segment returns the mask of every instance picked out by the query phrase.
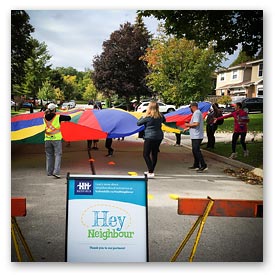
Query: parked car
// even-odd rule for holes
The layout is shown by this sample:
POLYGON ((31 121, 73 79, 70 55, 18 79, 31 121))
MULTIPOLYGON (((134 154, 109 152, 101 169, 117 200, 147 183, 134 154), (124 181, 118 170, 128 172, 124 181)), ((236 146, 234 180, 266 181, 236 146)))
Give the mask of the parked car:
POLYGON ((69 102, 64 102, 61 107, 62 110, 71 109, 75 107, 76 105, 76 103, 71 101, 69 102))
POLYGON ((263 98, 257 97, 253 98, 246 98, 240 102, 242 102, 242 107, 247 113, 252 112, 259 112, 263 113, 263 98))
POLYGON ((75 108, 76 107, 76 103, 75 100, 71 100, 69 101, 71 108, 75 108))
POLYGON ((221 106, 221 108, 224 113, 231 112, 235 111, 235 106, 237 102, 241 102, 242 103, 242 107, 247 113, 252 112, 263 112, 263 98, 256 97, 254 98, 247 98, 237 99, 228 104, 224 105, 226 106, 224 107, 221 106))
POLYGON ((33 104, 29 102, 23 102, 22 107, 23 108, 29 108, 33 106, 33 104))
MULTIPOLYGON (((162 102, 158 102, 159 106, 159 111, 162 113, 167 113, 172 112, 176 110, 176 106, 174 105, 169 105, 162 102)), ((146 110, 150 102, 144 102, 140 104, 137 108, 137 112, 146 112, 146 110)))

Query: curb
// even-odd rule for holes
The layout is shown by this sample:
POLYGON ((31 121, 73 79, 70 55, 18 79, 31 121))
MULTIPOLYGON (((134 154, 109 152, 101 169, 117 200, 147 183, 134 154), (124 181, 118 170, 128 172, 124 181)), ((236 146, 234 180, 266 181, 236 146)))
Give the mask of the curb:
MULTIPOLYGON (((237 160, 231 159, 206 150, 205 149, 201 149, 205 155, 213 159, 218 160, 225 163, 237 168, 238 168, 242 167, 250 170, 254 175, 259 176, 263 178, 263 170, 259 168, 255 168, 255 167, 245 163, 241 162, 237 160)), ((165 137, 166 140, 172 143, 176 142, 172 139, 165 137)), ((192 150, 192 147, 187 145, 185 145, 183 144, 182 146, 188 149, 192 150)))

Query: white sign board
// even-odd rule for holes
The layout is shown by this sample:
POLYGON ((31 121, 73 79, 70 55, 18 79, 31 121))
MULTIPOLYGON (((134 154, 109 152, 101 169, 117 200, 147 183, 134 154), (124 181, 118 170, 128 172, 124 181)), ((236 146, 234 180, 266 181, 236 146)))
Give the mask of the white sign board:
POLYGON ((66 238, 66 261, 71 262, 144 262, 148 261, 148 247, 147 212, 147 181, 146 177, 114 176, 84 175, 77 175, 69 174, 67 178, 67 215, 66 238))

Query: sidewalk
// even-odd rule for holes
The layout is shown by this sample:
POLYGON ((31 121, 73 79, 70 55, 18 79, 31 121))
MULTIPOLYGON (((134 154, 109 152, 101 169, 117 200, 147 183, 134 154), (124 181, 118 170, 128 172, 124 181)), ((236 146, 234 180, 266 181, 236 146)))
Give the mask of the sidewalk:
MULTIPOLYGON (((170 194, 176 194, 181 197, 202 198, 209 196, 214 199, 223 199, 263 200, 263 185, 250 185, 224 173, 224 169, 235 167, 228 163, 204 153, 209 170, 201 175, 186 168, 193 163, 193 157, 189 147, 190 143, 189 136, 183 137, 183 141, 186 146, 178 147, 171 146, 171 139, 165 139, 161 145, 155 178, 148 181, 148 193, 150 194, 148 203, 149 255, 150 262, 168 262, 174 252, 197 217, 191 216, 181 216, 177 214, 177 201, 170 198, 170 194)), ((18 222, 36 261, 47 262, 63 262, 65 255, 66 201, 66 176, 68 172, 78 174, 91 174, 86 147, 88 143, 84 142, 72 142, 70 147, 63 147, 61 179, 56 179, 46 176, 44 145, 12 145, 11 158, 11 196, 22 196, 27 198, 27 217, 18 218, 18 222)), ((202 235, 194 260, 200 262, 263 261, 263 219, 245 218, 225 218, 209 217, 202 235)), ((111 158, 105 157, 104 141, 99 141, 99 151, 92 151, 96 174, 117 175, 126 175, 130 170, 142 175, 146 168, 142 155, 143 141, 135 136, 131 136, 122 141, 113 140, 114 156, 111 158)), ((190 242, 177 260, 187 262, 193 243, 190 239, 190 242)), ((11 259, 15 261, 14 250, 11 259)))
MULTIPOLYGON (((206 155, 211 158, 213 158, 217 160, 219 159, 219 160, 232 166, 238 168, 242 167, 243 168, 249 169, 255 175, 263 178, 263 170, 259 168, 256 168, 248 164, 239 161, 235 159, 230 159, 227 157, 222 156, 214 153, 210 151, 202 149, 204 155, 206 155)), ((223 142, 230 145, 232 140, 232 133, 228 133, 226 132, 222 133, 218 132, 219 133, 215 133, 216 142, 223 142)), ((190 135, 181 135, 181 145, 191 149, 190 135)), ((258 134, 247 133, 246 140, 248 141, 255 140, 262 140, 262 133, 256 133, 258 134)), ((176 143, 175 134, 171 133, 166 133, 165 136, 167 141, 171 143, 173 145, 176 143)), ((204 137, 202 144, 203 143, 207 143, 207 137, 204 137)))

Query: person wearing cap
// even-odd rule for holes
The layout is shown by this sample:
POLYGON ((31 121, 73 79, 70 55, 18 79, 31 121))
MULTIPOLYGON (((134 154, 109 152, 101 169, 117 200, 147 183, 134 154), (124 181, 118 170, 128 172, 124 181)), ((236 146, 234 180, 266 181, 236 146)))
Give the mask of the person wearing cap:
POLYGON ((57 107, 54 103, 50 103, 47 108, 45 112, 44 120, 45 130, 45 136, 44 140, 45 142, 46 164, 46 170, 48 176, 53 176, 56 178, 60 178, 60 171, 62 152, 62 134, 60 130, 60 125, 62 121, 70 121, 72 117, 65 115, 61 115, 56 113, 56 107, 57 107))
POLYGON ((195 170, 198 172, 203 172, 207 170, 207 165, 204 160, 204 158, 200 149, 200 146, 204 136, 204 128, 203 124, 204 122, 202 114, 198 107, 198 103, 194 102, 189 106, 193 114, 189 123, 184 123, 188 130, 189 129, 192 146, 192 151, 194 158, 194 162, 193 166, 189 167, 189 169, 195 170))

